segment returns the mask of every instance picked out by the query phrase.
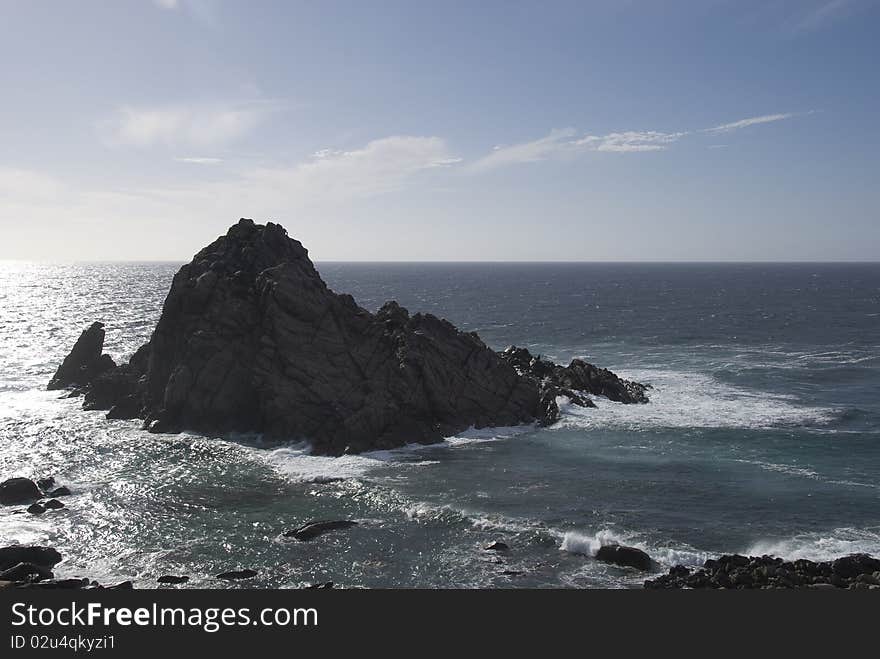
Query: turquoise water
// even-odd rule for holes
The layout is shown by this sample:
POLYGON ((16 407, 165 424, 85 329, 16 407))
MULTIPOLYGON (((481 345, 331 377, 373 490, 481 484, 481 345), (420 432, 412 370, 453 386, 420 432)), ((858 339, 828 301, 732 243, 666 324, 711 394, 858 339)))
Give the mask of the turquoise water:
POLYGON ((643 547, 662 564, 696 564, 719 552, 773 553, 786 557, 828 558, 854 551, 880 552, 880 264, 317 264, 327 283, 372 310, 391 298, 412 309, 440 314, 498 349, 513 343, 562 362, 578 356, 654 386, 650 405, 628 407, 597 398, 598 409, 567 409, 562 421, 550 428, 521 427, 467 432, 441 445, 335 459, 311 456, 304 445, 263 446, 259 437, 207 438, 192 434, 158 436, 142 433, 136 422, 108 421, 42 389, 82 328, 96 319, 107 323, 107 351, 123 359, 149 337, 177 264, 0 264, 0 268, 0 477, 53 475, 74 490, 65 510, 35 518, 0 508, 0 543, 43 541, 56 545, 66 557, 56 572, 133 580, 145 588, 166 572, 190 574, 190 585, 222 586, 209 575, 241 566, 260 570, 252 585, 291 587, 328 579, 349 587, 614 587, 638 585, 643 576, 595 562, 590 556, 602 542, 621 541, 643 547), (360 526, 304 544, 279 537, 282 532, 315 517, 359 519, 360 526), (481 548, 496 538, 509 543, 511 552, 499 557, 481 548))

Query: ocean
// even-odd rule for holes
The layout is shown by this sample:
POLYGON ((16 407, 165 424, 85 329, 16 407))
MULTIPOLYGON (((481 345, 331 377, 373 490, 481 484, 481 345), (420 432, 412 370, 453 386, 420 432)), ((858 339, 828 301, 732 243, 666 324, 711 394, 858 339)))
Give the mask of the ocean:
POLYGON ((436 445, 336 458, 312 456, 304 444, 265 445, 258 436, 155 435, 140 431, 138 421, 106 421, 102 412, 84 412, 78 399, 63 400, 44 386, 83 328, 95 320, 106 323, 106 352, 123 361, 150 336, 178 263, 100 263, 60 264, 0 262, 0 478, 53 476, 73 491, 64 508, 34 518, 15 506, 0 507, 0 544, 39 543, 56 546, 65 558, 55 569, 58 576, 84 575, 108 582, 132 579, 137 587, 153 587, 161 574, 189 574, 189 587, 296 587, 329 580, 342 587, 640 587, 646 575, 595 561, 591 556, 603 543, 620 542, 642 548, 663 566, 696 564, 721 553, 773 554, 786 558, 830 559, 859 550, 880 556, 880 264, 711 264, 317 263, 321 276, 336 292, 347 292, 371 312, 391 298, 410 309, 443 316, 498 350, 513 343, 562 363, 578 357, 653 386, 649 405, 624 405, 596 398, 597 409, 565 408, 562 420, 549 428, 523 427, 473 430, 436 445), (313 519, 354 519, 360 525, 307 542, 283 538, 281 533, 313 519), (229 586, 211 575, 236 568, 255 568, 258 578, 229 586), (511 546, 504 554, 482 549, 496 539, 511 546))

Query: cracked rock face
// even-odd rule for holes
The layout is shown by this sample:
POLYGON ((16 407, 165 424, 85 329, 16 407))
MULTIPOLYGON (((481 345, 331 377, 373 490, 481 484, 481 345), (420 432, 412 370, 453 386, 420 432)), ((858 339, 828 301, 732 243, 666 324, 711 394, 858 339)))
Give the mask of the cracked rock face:
MULTIPOLYGON (((559 413, 554 400, 557 390, 486 346, 475 333, 463 333, 448 322, 428 314, 413 314, 391 301, 374 314, 359 307, 351 296, 332 292, 321 279, 302 245, 277 224, 259 225, 245 218, 200 252, 176 274, 150 342, 135 353, 129 364, 115 366, 101 355, 104 329, 92 325, 52 380, 55 385, 66 386, 58 376, 63 372, 85 373, 70 383, 85 390, 85 407, 108 410, 111 418, 145 418, 145 428, 158 432, 200 431, 205 433, 258 432, 279 440, 309 440, 317 452, 333 455, 396 447, 409 443, 431 443, 471 427, 506 426, 535 421, 552 422, 559 413), (99 368, 77 366, 103 363, 99 368)), ((582 381, 572 376, 553 385, 566 394, 582 381)))

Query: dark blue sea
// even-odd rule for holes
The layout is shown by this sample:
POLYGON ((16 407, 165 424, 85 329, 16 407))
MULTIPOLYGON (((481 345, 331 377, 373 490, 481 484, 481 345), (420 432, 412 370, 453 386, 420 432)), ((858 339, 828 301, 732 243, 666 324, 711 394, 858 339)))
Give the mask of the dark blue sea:
POLYGON ((65 509, 34 518, 11 507, 0 508, 0 544, 43 542, 56 546, 65 557, 56 574, 93 576, 105 581, 129 579, 150 588, 161 573, 189 574, 191 586, 225 587, 210 575, 244 566, 260 571, 250 586, 293 587, 324 580, 348 587, 627 587, 641 584, 644 574, 599 563, 591 557, 602 543, 622 542, 644 548, 662 565, 702 563, 707 557, 732 552, 826 559, 861 550, 880 556, 880 264, 317 264, 327 284, 372 311, 391 298, 412 310, 440 315, 499 349, 514 343, 562 363, 578 357, 653 386, 648 405, 624 405, 596 398, 597 409, 566 408, 562 420, 550 428, 525 427, 472 430, 438 445, 338 458, 311 456, 307 444, 265 445, 257 435, 212 439, 195 434, 153 435, 139 431, 137 422, 113 421, 43 388, 81 330, 95 319, 107 324, 107 352, 123 360, 148 338, 178 264, 134 263, 56 264, 0 262, 0 477, 51 475, 74 490, 65 509), (282 532, 316 517, 357 519, 359 526, 306 543, 281 538, 282 532), (482 550, 493 539, 511 545, 505 556, 482 550))

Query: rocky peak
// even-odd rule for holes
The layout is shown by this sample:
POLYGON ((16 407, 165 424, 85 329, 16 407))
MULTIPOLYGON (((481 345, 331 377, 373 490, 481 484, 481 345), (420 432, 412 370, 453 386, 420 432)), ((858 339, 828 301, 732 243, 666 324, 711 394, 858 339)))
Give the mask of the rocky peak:
POLYGON ((556 395, 567 395, 576 404, 591 405, 574 391, 582 384, 600 386, 612 396, 626 386, 609 372, 579 364, 564 368, 521 352, 499 354, 488 348, 474 332, 461 332, 449 322, 429 314, 412 314, 395 302, 387 302, 375 315, 359 307, 351 296, 333 292, 324 284, 303 246, 277 224, 260 225, 244 218, 200 252, 176 274, 150 342, 137 351, 129 364, 108 366, 101 374, 90 369, 103 341, 103 330, 98 323, 83 335, 53 381, 63 386, 72 381, 67 372, 83 372, 87 407, 110 410, 109 417, 144 417, 146 428, 157 432, 189 430, 219 434, 235 431, 254 431, 279 440, 310 440, 317 452, 333 454, 432 442, 470 427, 505 426, 534 421, 549 423, 559 417, 556 395))

